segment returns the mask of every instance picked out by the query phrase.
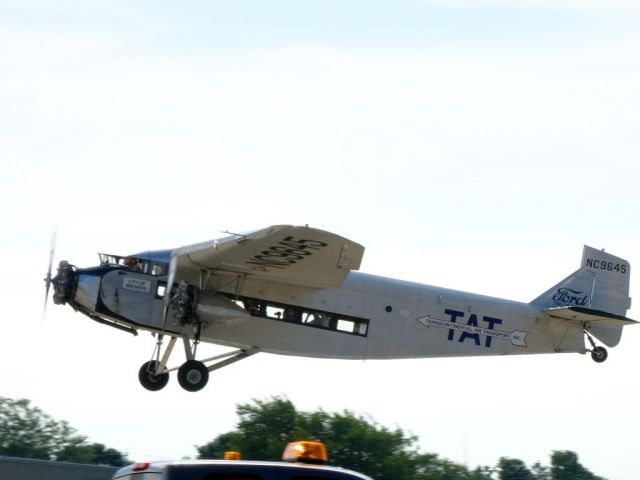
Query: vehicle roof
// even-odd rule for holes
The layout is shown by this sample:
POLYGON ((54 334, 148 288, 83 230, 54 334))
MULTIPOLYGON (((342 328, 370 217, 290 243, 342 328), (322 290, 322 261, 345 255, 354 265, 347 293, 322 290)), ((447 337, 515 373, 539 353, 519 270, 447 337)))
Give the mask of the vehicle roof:
POLYGON ((161 473, 169 468, 178 467, 187 467, 192 466, 199 469, 209 467, 221 467, 239 469, 246 467, 257 469, 276 469, 299 470, 313 470, 334 473, 348 476, 354 479, 363 480, 371 480, 371 478, 357 472, 338 467, 300 463, 277 462, 261 461, 215 460, 182 460, 178 461, 158 461, 150 462, 148 467, 143 470, 145 471, 134 470, 134 464, 120 468, 114 475, 114 479, 126 475, 144 473, 161 473))

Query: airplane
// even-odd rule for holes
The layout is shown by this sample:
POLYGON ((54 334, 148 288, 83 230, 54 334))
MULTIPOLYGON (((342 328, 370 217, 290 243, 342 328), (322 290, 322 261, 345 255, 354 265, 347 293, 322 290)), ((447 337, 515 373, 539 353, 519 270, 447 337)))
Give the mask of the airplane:
POLYGON ((173 249, 150 251, 129 255, 99 254, 100 265, 81 269, 64 260, 59 263, 55 277, 51 277, 52 254, 47 275, 45 305, 52 285, 54 304, 66 305, 100 323, 137 335, 139 330, 149 331, 156 337, 152 357, 139 368, 138 377, 143 387, 154 392, 166 387, 170 372, 177 371, 178 382, 186 391, 199 391, 208 383, 209 373, 260 352, 307 357, 342 359, 384 359, 590 352, 594 362, 605 362, 609 353, 593 339, 613 348, 620 342, 623 326, 639 323, 625 316, 632 302, 629 296, 630 262, 585 245, 579 269, 528 303, 513 301, 357 272, 364 254, 364 246, 331 232, 305 226, 277 225, 244 234, 229 233, 223 238, 173 249), (229 347, 231 351, 209 358, 197 358, 197 347, 201 341, 229 347), (180 367, 167 367, 176 342, 182 341, 187 359, 180 367))

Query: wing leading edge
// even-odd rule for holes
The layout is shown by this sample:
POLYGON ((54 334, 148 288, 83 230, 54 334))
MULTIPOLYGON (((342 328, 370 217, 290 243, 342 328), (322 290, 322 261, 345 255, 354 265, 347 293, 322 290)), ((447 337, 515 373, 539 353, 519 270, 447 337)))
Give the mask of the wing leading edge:
POLYGON ((176 249, 172 255, 176 268, 176 280, 190 273, 214 270, 258 276, 287 283, 301 284, 317 287, 337 287, 342 283, 350 270, 357 270, 360 266, 364 250, 362 245, 330 232, 303 226, 277 225, 246 234, 237 234, 216 240, 201 243, 176 249))

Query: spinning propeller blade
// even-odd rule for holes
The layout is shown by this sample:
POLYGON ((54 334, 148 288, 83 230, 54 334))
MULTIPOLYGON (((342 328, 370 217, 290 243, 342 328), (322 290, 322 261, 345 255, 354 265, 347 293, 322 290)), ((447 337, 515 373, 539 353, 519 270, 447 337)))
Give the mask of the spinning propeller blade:
POLYGON ((172 254, 170 261, 169 270, 167 281, 167 287, 165 293, 164 301, 163 322, 163 326, 166 327, 166 320, 168 309, 169 303, 171 299, 170 297, 174 280, 175 278, 177 258, 172 254))
POLYGON ((50 288, 52 281, 52 270, 53 260, 55 255, 55 251, 57 235, 57 230, 54 230, 51 238, 50 249, 49 261, 47 273, 46 277, 44 279, 46 286, 45 296, 44 303, 43 307, 42 320, 44 320, 46 312, 47 307, 50 288))

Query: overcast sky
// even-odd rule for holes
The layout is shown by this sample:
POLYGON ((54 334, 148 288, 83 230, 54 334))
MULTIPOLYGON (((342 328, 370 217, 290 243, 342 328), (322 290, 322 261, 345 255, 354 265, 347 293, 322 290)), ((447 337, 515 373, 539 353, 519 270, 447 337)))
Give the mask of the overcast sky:
MULTIPOLYGON (((307 224, 343 235, 367 247, 361 271, 528 302, 579 267, 583 244, 605 249, 640 266, 639 188, 640 118, 640 3, 629 1, 311 1, 161 2, 75 1, 53 2, 0 0, 0 219, 2 230, 0 297, 4 308, 1 361, 2 396, 25 398, 93 440, 124 451, 133 459, 194 456, 194 448, 235 427, 235 404, 285 394, 301 410, 353 411, 417 435, 421 449, 467 465, 494 465, 501 455, 547 464, 551 450, 575 450, 588 469, 611 480, 635 480, 640 463, 636 453, 640 391, 637 372, 640 329, 628 328, 604 365, 577 354, 517 357, 350 362, 279 357, 262 354, 214 373, 206 389, 196 394, 182 392, 174 377, 165 390, 151 394, 138 385, 137 370, 152 355, 153 339, 147 333, 135 338, 95 323, 68 308, 50 305, 44 324, 41 315, 51 231, 58 229, 57 257, 85 267, 98 263, 97 252, 121 254, 185 245, 222 236, 221 230, 244 231, 279 223, 307 224)), ((631 296, 639 298, 637 275, 632 273, 631 296)), ((640 319, 636 305, 627 315, 640 319)), ((202 353, 224 350, 210 345, 202 353)))

